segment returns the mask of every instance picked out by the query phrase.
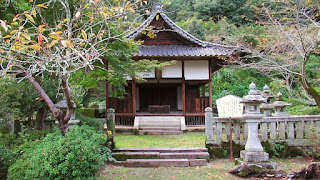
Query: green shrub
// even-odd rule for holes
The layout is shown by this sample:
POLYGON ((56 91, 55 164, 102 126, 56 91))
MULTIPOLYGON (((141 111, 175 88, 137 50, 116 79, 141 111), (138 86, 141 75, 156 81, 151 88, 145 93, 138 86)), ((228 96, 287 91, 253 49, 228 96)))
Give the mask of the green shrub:
POLYGON ((84 126, 77 126, 69 130, 63 138, 58 130, 56 132, 48 134, 41 142, 33 148, 28 150, 25 154, 23 158, 18 161, 9 168, 8 179, 83 179, 93 179, 96 172, 106 159, 112 162, 111 151, 104 146, 106 139, 106 135, 97 133, 92 127, 82 125, 84 126), (25 167, 21 169, 18 163, 25 167))
POLYGON ((320 111, 318 107, 313 107, 302 105, 296 105, 298 106, 293 106, 287 107, 287 111, 289 114, 296 115, 316 115, 320 114, 320 111))
POLYGON ((94 129, 98 131, 102 131, 103 129, 103 122, 100 120, 96 118, 88 117, 85 116, 78 112, 76 112, 76 119, 79 119, 80 121, 79 125, 81 126, 83 125, 87 125, 94 128, 94 129))
POLYGON ((11 165, 15 162, 17 157, 15 153, 11 152, 8 148, 1 144, 0 145, 0 179, 6 179, 7 171, 10 165, 11 165))
POLYGON ((95 109, 93 108, 80 108, 79 111, 82 115, 88 117, 92 117, 93 118, 95 114, 95 109))
POLYGON ((1 141, 0 144, 1 144, 5 147, 11 149, 14 147, 20 146, 20 145, 24 143, 23 139, 16 135, 12 134, 4 134, 0 133, 0 137, 1 141))

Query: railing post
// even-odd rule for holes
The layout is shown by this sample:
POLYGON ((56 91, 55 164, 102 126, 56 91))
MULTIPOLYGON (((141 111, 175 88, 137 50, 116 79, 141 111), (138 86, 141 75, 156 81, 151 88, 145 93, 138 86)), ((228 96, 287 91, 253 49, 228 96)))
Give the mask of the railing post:
POLYGON ((206 108, 205 109, 205 126, 206 140, 206 144, 212 144, 214 143, 213 136, 213 119, 212 108, 208 107, 206 108))
POLYGON ((107 147, 111 149, 113 149, 115 144, 114 142, 115 128, 115 110, 111 108, 110 107, 107 111, 107 136, 108 134, 107 139, 107 147))

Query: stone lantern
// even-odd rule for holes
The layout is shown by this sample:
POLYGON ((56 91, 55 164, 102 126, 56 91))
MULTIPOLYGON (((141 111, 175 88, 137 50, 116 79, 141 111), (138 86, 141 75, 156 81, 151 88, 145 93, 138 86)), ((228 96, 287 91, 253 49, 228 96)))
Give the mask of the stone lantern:
POLYGON ((286 107, 289 106, 290 106, 292 105, 286 102, 282 101, 282 94, 280 91, 277 95, 277 99, 274 103, 273 101, 273 105, 275 109, 275 113, 273 113, 273 116, 286 116, 290 115, 286 112, 286 107))
POLYGON ((260 91, 256 90, 256 85, 252 82, 249 87, 250 91, 249 91, 248 95, 244 96, 242 100, 242 103, 244 103, 245 110, 245 114, 243 116, 244 121, 247 123, 248 129, 248 136, 247 141, 245 146, 245 150, 241 151, 240 154, 240 158, 245 162, 263 162, 268 161, 269 157, 269 154, 265 152, 264 151, 258 136, 258 125, 260 121, 263 117, 264 115, 260 114, 260 105, 262 102, 266 102, 266 99, 261 96, 260 91))
MULTIPOLYGON (((62 100, 55 104, 55 107, 59 108, 65 115, 67 111, 67 103, 65 98, 64 96, 63 100, 62 100)), ((69 126, 71 127, 79 123, 80 121, 76 119, 75 120, 75 109, 73 112, 69 121, 68 122, 69 126)), ((76 105, 72 100, 74 110, 75 108, 76 108, 76 105)), ((56 121, 54 122, 57 124, 60 122, 56 121)))
POLYGON ((262 112, 263 111, 264 112, 264 116, 269 117, 271 116, 271 111, 274 110, 274 106, 275 105, 271 104, 271 100, 274 96, 269 92, 269 88, 266 84, 263 88, 262 98, 266 98, 266 103, 263 103, 260 108, 262 112))

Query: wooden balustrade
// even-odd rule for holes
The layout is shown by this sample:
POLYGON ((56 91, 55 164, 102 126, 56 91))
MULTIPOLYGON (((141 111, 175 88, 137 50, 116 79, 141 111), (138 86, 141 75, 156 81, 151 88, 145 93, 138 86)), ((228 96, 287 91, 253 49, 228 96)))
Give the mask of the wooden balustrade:
POLYGON ((115 123, 116 125, 125 126, 132 126, 134 125, 134 121, 135 117, 133 116, 116 116, 115 123))
POLYGON ((110 108, 116 109, 115 110, 115 112, 118 113, 132 113, 133 111, 132 101, 132 97, 130 96, 122 98, 115 98, 111 97, 107 98, 109 99, 109 104, 110 108))
MULTIPOLYGON (((297 116, 275 117, 265 117, 260 121, 259 126, 259 136, 262 141, 268 141, 271 143, 283 142, 287 142, 289 146, 306 146, 310 145, 310 134, 315 133, 320 139, 320 115, 309 115, 307 116, 297 116)), ((213 118, 213 134, 214 144, 220 144, 224 141, 227 142, 230 138, 230 131, 229 118, 213 118)), ((245 122, 244 122, 241 117, 232 119, 232 138, 234 142, 238 144, 245 145, 247 136, 247 127, 245 122)))
POLYGON ((199 126, 203 125, 201 126, 205 125, 205 116, 186 116, 185 118, 185 122, 186 126, 199 126))
POLYGON ((186 98, 186 112, 189 113, 203 113, 205 108, 209 106, 209 97, 201 97, 197 98, 186 98))

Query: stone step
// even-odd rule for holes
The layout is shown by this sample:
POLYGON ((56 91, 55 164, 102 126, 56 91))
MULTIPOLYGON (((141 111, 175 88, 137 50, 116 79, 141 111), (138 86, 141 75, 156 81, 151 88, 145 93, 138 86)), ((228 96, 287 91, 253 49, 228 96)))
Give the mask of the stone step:
POLYGON ((120 151, 130 152, 169 152, 167 153, 172 152, 208 152, 208 149, 204 147, 180 147, 176 148, 160 147, 142 147, 144 148, 138 147, 129 147, 127 148, 117 148, 112 151, 117 152, 122 152, 120 151))
POLYGON ((160 154, 160 159, 204 159, 208 161, 209 161, 209 153, 207 152, 182 152, 178 153, 160 153, 159 156, 160 154))
POLYGON ((176 135, 183 134, 183 132, 182 131, 168 130, 139 130, 139 135, 176 135))
POLYGON ((125 152, 113 152, 112 155, 116 160, 120 161, 124 161, 128 159, 207 159, 205 160, 209 161, 209 153, 207 152, 162 152, 127 152, 123 151, 125 152))
POLYGON ((181 117, 180 116, 176 117, 178 116, 140 116, 139 119, 141 120, 156 121, 171 120, 169 121, 180 120, 181 117))
POLYGON ((191 160, 187 159, 128 159, 124 164, 125 167, 180 167, 197 166, 206 165, 206 160, 204 159, 191 160))
POLYGON ((127 161, 126 159, 125 167, 168 167, 172 166, 177 167, 188 167, 189 165, 189 160, 187 159, 128 159, 127 161))
POLYGON ((165 119, 158 120, 154 120, 148 119, 150 120, 144 119, 139 118, 139 121, 142 122, 150 122, 154 123, 159 122, 178 122, 182 121, 179 119, 175 120, 165 119))
POLYGON ((154 130, 171 130, 180 131, 180 127, 141 127, 143 128, 139 128, 139 130, 151 130, 149 131, 154 130))
POLYGON ((157 124, 159 123, 155 124, 157 123, 151 124, 153 123, 149 123, 147 124, 141 124, 140 123, 139 128, 147 128, 148 127, 152 128, 157 127, 177 127, 181 128, 180 124, 157 124))

